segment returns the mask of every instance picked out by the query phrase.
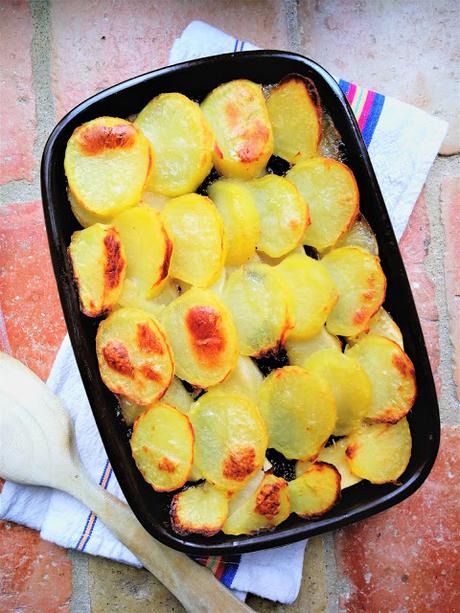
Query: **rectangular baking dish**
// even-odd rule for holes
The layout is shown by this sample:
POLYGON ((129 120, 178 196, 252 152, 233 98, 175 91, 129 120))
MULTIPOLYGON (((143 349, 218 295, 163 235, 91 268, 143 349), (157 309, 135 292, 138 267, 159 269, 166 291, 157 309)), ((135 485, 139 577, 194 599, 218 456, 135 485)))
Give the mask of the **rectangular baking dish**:
POLYGON ((318 64, 300 55, 277 51, 255 51, 204 58, 164 68, 133 78, 97 94, 79 105, 61 120, 52 133, 44 149, 41 168, 41 179, 44 213, 54 271, 66 322, 80 372, 109 459, 127 501, 143 526, 157 539, 174 548, 197 556, 236 554, 282 545, 347 525, 380 512, 404 500, 422 484, 432 468, 439 445, 439 414, 433 378, 419 320, 402 260, 389 218, 361 133, 346 99, 335 80, 318 64), (319 92, 323 107, 328 111, 341 135, 346 154, 345 161, 354 172, 361 196, 361 209, 377 237, 382 265, 388 281, 385 307, 392 315, 403 333, 406 351, 414 363, 418 387, 417 401, 408 417, 413 439, 412 456, 407 469, 397 485, 389 484, 378 486, 363 482, 345 490, 339 503, 325 515, 309 522, 292 516, 272 532, 260 535, 233 537, 220 533, 210 538, 199 536, 178 536, 171 529, 168 517, 170 495, 157 493, 144 481, 131 456, 127 429, 117 410, 117 400, 101 381, 95 350, 95 338, 98 322, 80 313, 78 297, 66 251, 72 233, 80 227, 72 214, 66 197, 66 181, 63 165, 66 143, 75 128, 84 122, 103 115, 126 117, 141 110, 152 97, 164 92, 180 92, 199 102, 218 84, 238 78, 246 78, 265 85, 276 83, 289 73, 297 73, 313 79, 319 92))

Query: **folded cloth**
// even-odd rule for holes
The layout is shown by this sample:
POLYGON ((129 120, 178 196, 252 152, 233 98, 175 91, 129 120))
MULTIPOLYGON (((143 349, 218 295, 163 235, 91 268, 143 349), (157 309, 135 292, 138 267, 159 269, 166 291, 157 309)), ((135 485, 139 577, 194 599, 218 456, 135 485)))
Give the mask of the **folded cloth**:
MULTIPOLYGON (((407 224, 410 214, 446 132, 447 124, 418 109, 340 79, 339 84, 345 93, 355 113, 374 166, 397 235, 399 239, 407 224)), ((71 497, 61 492, 38 487, 22 486, 7 482, 0 496, 0 517, 37 529, 43 538, 63 546, 139 566, 139 562, 105 527, 88 509, 71 497)), ((285 603, 292 603, 298 595, 302 576, 303 559, 306 540, 284 547, 222 559, 214 557, 197 560, 209 567, 224 584, 233 589, 242 597, 249 591, 260 596, 285 603)), ((59 351, 47 384, 61 399, 74 423, 78 448, 83 464, 96 481, 120 499, 124 498, 106 456, 81 380, 70 343, 67 336, 59 351)), ((191 23, 173 45, 170 56, 170 63, 220 53, 256 49, 253 45, 236 39, 202 22, 191 23)))

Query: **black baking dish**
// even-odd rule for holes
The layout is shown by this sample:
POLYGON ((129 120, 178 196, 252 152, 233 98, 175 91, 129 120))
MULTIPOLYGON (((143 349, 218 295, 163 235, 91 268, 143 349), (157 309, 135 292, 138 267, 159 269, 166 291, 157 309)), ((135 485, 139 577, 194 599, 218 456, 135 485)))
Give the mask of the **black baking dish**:
POLYGON ((42 158, 41 175, 43 205, 51 254, 66 323, 85 388, 112 467, 128 502, 142 524, 154 537, 173 548, 197 555, 222 554, 236 554, 285 544, 341 527, 384 510, 407 498, 423 483, 432 468, 439 445, 439 414, 435 389, 422 331, 403 263, 383 199, 357 123, 344 95, 333 78, 315 62, 293 53, 274 51, 255 51, 204 58, 160 69, 134 78, 103 91, 77 106, 55 128, 46 145, 42 158), (160 93, 178 91, 200 102, 211 89, 222 83, 237 78, 246 78, 262 84, 272 84, 291 73, 297 73, 313 79, 319 92, 323 106, 328 111, 341 135, 346 154, 346 162, 354 172, 361 196, 361 209, 376 234, 382 264, 388 283, 385 307, 392 315, 402 330, 406 351, 414 363, 418 387, 417 401, 408 417, 413 439, 413 449, 409 466, 396 485, 390 484, 377 486, 362 482, 344 491, 340 503, 325 515, 312 521, 305 521, 292 516, 273 532, 254 536, 233 537, 220 533, 210 538, 199 536, 178 536, 171 529, 168 518, 169 495, 155 493, 138 471, 131 456, 127 429, 117 410, 116 398, 105 386, 100 378, 95 349, 95 336, 98 322, 80 313, 78 297, 66 251, 73 231, 80 229, 68 205, 63 161, 66 143, 75 128, 83 122, 104 115, 127 117, 139 111, 151 98, 160 93))

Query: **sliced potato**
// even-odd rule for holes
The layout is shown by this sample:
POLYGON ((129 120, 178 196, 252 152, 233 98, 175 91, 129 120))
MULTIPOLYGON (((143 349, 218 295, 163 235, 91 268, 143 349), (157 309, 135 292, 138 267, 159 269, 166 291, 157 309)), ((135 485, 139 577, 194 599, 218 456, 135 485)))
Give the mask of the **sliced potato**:
POLYGON ((333 349, 325 349, 315 353, 306 360, 302 366, 309 372, 313 373, 327 382, 335 398, 337 414, 337 420, 333 432, 336 437, 346 435, 358 428, 362 420, 368 413, 371 405, 372 395, 372 386, 366 373, 358 361, 333 349))
POLYGON ((288 336, 292 338, 311 338, 318 334, 324 326, 327 318, 338 298, 338 291, 327 270, 320 262, 303 254, 293 254, 286 258, 275 268, 282 276, 289 288, 293 297, 295 326, 289 332, 288 336))
POLYGON ((192 486, 175 495, 171 503, 170 515, 173 528, 175 532, 181 535, 194 534, 199 534, 210 537, 217 533, 222 527, 228 515, 228 498, 227 493, 214 487, 208 483, 204 483, 196 486, 192 486))
POLYGON ((126 252, 127 262, 127 278, 136 280, 137 286, 147 298, 154 296, 160 293, 168 275, 173 246, 158 213, 150 208, 138 206, 129 209, 116 216, 112 222, 119 233, 126 252))
MULTIPOLYGON (((329 446, 323 448, 320 452, 317 458, 317 462, 325 462, 334 466, 340 474, 341 478, 341 490, 345 489, 361 481, 361 478, 356 476, 351 472, 348 460, 346 455, 346 451, 348 444, 348 438, 346 437, 334 442, 329 446)), ((303 461, 299 460, 296 464, 296 477, 300 476, 310 467, 312 463, 308 461, 303 461)))
POLYGON ((326 324, 327 330, 333 334, 348 336, 355 336, 366 329, 373 314, 379 309, 385 298, 386 284, 386 279, 377 256, 372 255, 360 248, 351 246, 332 250, 322 258, 321 262, 327 269, 339 291, 339 298, 328 317, 326 324))
POLYGON ((289 75, 270 91, 267 101, 267 106, 273 130, 274 144, 274 153, 292 164, 297 163, 300 159, 310 158, 316 154, 321 137, 321 128, 322 112, 318 93, 314 84, 311 80, 299 75, 289 75))
POLYGON ((237 330, 241 354, 256 357, 260 357, 278 347, 283 341, 287 332, 292 326, 292 298, 288 288, 280 275, 272 268, 265 264, 250 264, 232 273, 228 279, 224 290, 223 299, 232 314, 237 330))
MULTIPOLYGON (((265 476, 264 470, 261 470, 254 474, 242 489, 240 489, 232 493, 229 502, 228 515, 230 516, 243 506, 244 506, 249 499, 253 496, 255 497, 256 493, 260 486, 265 476)), ((264 467, 267 461, 265 457, 264 467)))
POLYGON ((415 371, 411 360, 398 344, 386 338, 379 336, 366 336, 352 347, 346 349, 346 355, 358 361, 370 379, 372 386, 372 402, 366 417, 371 421, 395 423, 404 417, 410 410, 415 400, 416 394, 416 388, 415 371))
POLYGON ((254 494, 251 495, 247 501, 236 510, 229 515, 222 528, 224 533, 233 535, 246 534, 252 534, 272 529, 289 517, 290 513, 290 503, 288 493, 287 482, 283 479, 271 474, 269 474, 264 477, 262 482, 254 494))
POLYGON ((145 206, 153 209, 157 211, 157 212, 161 212, 166 204, 170 199, 169 197, 155 192, 146 191, 143 192, 139 206, 145 206))
POLYGON ((242 395, 232 394, 223 394, 217 391, 209 391, 195 402, 189 414, 195 434, 195 463, 206 479, 219 488, 228 491, 236 491, 244 487, 248 482, 263 466, 267 444, 267 430, 256 405, 242 395))
POLYGON ((214 164, 219 173, 227 177, 249 179, 259 175, 266 165, 273 151, 273 135, 266 105, 261 86, 247 80, 240 79, 222 84, 213 90, 202 103, 201 108, 216 139, 213 155, 214 164))
POLYGON ((175 408, 163 402, 158 402, 151 407, 136 420, 130 442, 133 457, 138 468, 147 482, 157 491, 161 492, 174 490, 182 486, 187 480, 192 465, 194 437, 193 430, 189 419, 175 408))
POLYGON ((99 215, 86 211, 83 207, 79 205, 75 197, 72 193, 70 189, 68 189, 67 194, 70 205, 72 212, 79 223, 83 228, 86 228, 97 223, 110 223, 112 217, 99 215))
POLYGON ((77 285, 82 312, 91 317, 95 317, 109 312, 117 301, 121 293, 126 271, 126 255, 118 231, 113 225, 97 224, 73 233, 68 251, 73 270, 74 279, 77 285))
POLYGON ((254 256, 256 247, 260 234, 260 222, 259 215, 252 196, 246 185, 230 179, 219 179, 208 188, 208 194, 221 214, 228 245, 225 264, 229 266, 235 266, 245 264, 254 256))
POLYGON ((315 375, 295 366, 286 366, 271 373, 263 382, 260 389, 259 407, 268 429, 269 437, 269 447, 273 447, 289 459, 310 459, 315 457, 332 433, 336 423, 336 410, 334 397, 327 383, 315 375))
POLYGON ((155 152, 155 163, 147 186, 149 190, 173 197, 195 191, 212 169, 212 154, 214 139, 201 111, 199 105, 180 93, 165 93, 157 96, 138 114, 134 124, 140 128, 151 144, 155 152))
POLYGON ((291 510, 304 519, 311 519, 322 515, 331 509, 340 498, 341 482, 340 474, 336 468, 330 464, 322 462, 315 462, 299 477, 288 483, 288 491, 291 504, 291 510))
POLYGON ((160 315, 164 308, 179 296, 177 288, 171 280, 167 279, 161 286, 159 293, 151 298, 147 298, 145 294, 145 288, 142 287, 140 281, 134 278, 133 279, 125 278, 120 296, 118 300, 118 305, 125 307, 133 307, 141 309, 148 312, 156 317, 160 315))
POLYGON ((296 248, 300 243, 309 219, 308 207, 295 186, 284 178, 273 174, 268 174, 260 178, 245 183, 253 196, 260 219, 260 226, 261 230, 257 245, 258 250, 274 258, 281 257, 296 248))
POLYGON ((407 419, 403 418, 397 424, 364 424, 361 429, 349 437, 346 454, 351 470, 355 475, 372 483, 379 484, 396 481, 406 469, 410 459, 412 443, 411 435, 407 419))
POLYGON ((369 319, 368 329, 366 330, 356 337, 348 337, 347 340, 348 345, 352 346, 358 342, 367 335, 376 335, 385 337, 395 342, 404 350, 403 338, 402 334, 398 326, 389 313, 381 306, 380 309, 369 319))
POLYGON ((258 251, 253 259, 250 263, 263 263, 267 264, 271 266, 277 266, 287 257, 295 254, 302 255, 306 255, 303 245, 299 245, 287 255, 289 256, 284 256, 277 258, 273 258, 262 252, 258 251))
POLYGON ((304 244, 309 245, 321 251, 334 244, 353 224, 359 212, 359 191, 352 171, 345 165, 335 160, 328 158, 317 157, 301 162, 288 171, 286 178, 295 185, 306 202, 310 211, 311 223, 306 229, 303 239, 304 244))
POLYGON ((308 357, 321 349, 329 349, 341 352, 342 348, 340 340, 335 336, 329 333, 323 325, 318 334, 307 339, 294 339, 289 335, 286 341, 285 346, 290 365, 302 366, 308 357))
POLYGON ((167 203, 161 213, 167 233, 171 237, 173 244, 173 251, 170 266, 170 275, 178 279, 199 287, 207 287, 217 280, 222 270, 225 256, 224 247, 224 235, 222 218, 209 198, 195 194, 188 194, 171 200, 167 203))
POLYGON ((148 405, 163 396, 170 384, 174 373, 174 367, 170 347, 163 331, 153 317, 147 312, 133 308, 122 308, 115 311, 99 324, 96 340, 96 348, 101 376, 105 384, 113 393, 122 395, 133 402, 142 405, 148 405))
POLYGON ((246 356, 239 356, 236 366, 224 381, 211 389, 215 389, 222 393, 233 393, 242 394, 248 397, 257 404, 259 388, 263 380, 263 374, 252 359, 246 356))
POLYGON ((65 171, 71 192, 79 206, 87 212, 108 218, 139 202, 153 162, 152 150, 146 138, 135 125, 123 119, 108 117, 101 117, 86 123, 75 129, 67 144, 64 162, 65 171))
POLYGON ((334 246, 336 248, 347 246, 357 246, 374 255, 378 255, 379 253, 378 244, 375 235, 366 219, 362 216, 356 220, 352 227, 340 238, 334 246))
POLYGON ((235 366, 238 358, 238 343, 236 330, 230 314, 228 310, 215 294, 209 291, 192 288, 175 300, 162 312, 161 319, 172 347, 177 375, 195 386, 205 388, 222 382, 235 366))

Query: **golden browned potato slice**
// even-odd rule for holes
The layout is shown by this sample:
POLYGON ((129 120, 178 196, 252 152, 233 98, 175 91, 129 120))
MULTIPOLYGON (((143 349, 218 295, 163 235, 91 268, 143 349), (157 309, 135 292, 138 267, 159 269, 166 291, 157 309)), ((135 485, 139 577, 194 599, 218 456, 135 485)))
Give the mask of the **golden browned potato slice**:
POLYGON ((113 393, 123 395, 132 402, 142 405, 148 405, 163 396, 170 384, 174 373, 174 368, 170 346, 163 331, 153 317, 147 312, 133 308, 122 308, 115 311, 99 324, 96 340, 96 351, 102 380, 113 393))
MULTIPOLYGON (((317 458, 317 462, 325 462, 334 466, 339 471, 341 478, 341 490, 345 489, 361 481, 361 478, 356 476, 351 472, 346 454, 346 450, 348 445, 348 438, 345 437, 322 449, 317 458)), ((296 477, 300 477, 312 464, 310 461, 298 461, 296 464, 296 477)))
POLYGON ((195 191, 212 169, 212 153, 214 142, 213 136, 201 112, 199 105, 180 93, 165 93, 155 97, 138 115, 134 123, 140 129, 150 142, 155 152, 155 164, 147 186, 150 191, 161 193, 173 197, 195 191))
POLYGON ((268 174, 261 178, 253 180, 245 184, 253 196, 259 214, 261 231, 257 244, 257 248, 271 257, 276 258, 283 256, 297 247, 302 239, 306 227, 309 221, 308 207, 295 186, 284 178, 273 174, 268 174))
POLYGON ((337 420, 333 432, 336 437, 346 435, 358 428, 363 418, 367 415, 371 405, 372 395, 372 386, 366 373, 358 361, 333 349, 325 349, 315 353, 304 362, 303 368, 326 381, 332 391, 336 402, 337 420))
POLYGON ((347 246, 355 246, 360 247, 373 255, 378 255, 379 253, 377 240, 375 235, 367 221, 362 215, 359 219, 357 219, 349 231, 344 234, 333 247, 336 248, 347 246))
POLYGON ((382 307, 373 315, 369 321, 368 329, 356 337, 347 337, 347 343, 351 346, 355 344, 367 335, 376 335, 385 337, 395 342, 404 350, 403 338, 402 334, 398 326, 389 313, 382 307))
POLYGON ((199 287, 207 287, 217 280, 222 270, 225 256, 224 247, 224 233, 222 219, 211 200, 197 194, 188 194, 171 200, 166 204, 161 214, 168 234, 171 238, 173 243, 173 251, 170 266, 170 275, 178 279, 199 287))
POLYGON ((126 252, 127 262, 127 278, 136 280, 137 286, 147 298, 154 296, 160 293, 168 275, 173 246, 171 241, 164 227, 159 214, 152 209, 140 206, 130 208, 114 218, 112 222, 120 234, 122 242, 126 252))
POLYGON ((366 336, 352 347, 346 349, 346 355, 358 361, 370 379, 372 386, 372 402, 366 417, 371 421, 394 423, 398 421, 408 413, 414 403, 416 395, 416 383, 414 367, 410 359, 397 343, 380 336, 366 336))
POLYGON ((271 373, 262 383, 259 395, 259 407, 268 429, 269 437, 269 447, 273 447, 289 459, 309 459, 314 458, 332 433, 336 423, 336 410, 334 397, 328 384, 317 376, 296 366, 286 366, 271 373))
POLYGON ((335 336, 329 333, 324 326, 323 326, 318 334, 308 339, 294 339, 288 336, 285 345, 290 365, 302 366, 309 356, 322 349, 329 349, 341 352, 342 348, 340 340, 335 336))
POLYGON ((83 230, 73 233, 68 251, 72 265, 74 278, 78 288, 81 311, 92 318, 110 311, 120 296, 126 271, 126 255, 118 232, 115 227, 98 223, 83 230))
POLYGON ((385 298, 386 284, 386 279, 377 256, 374 256, 360 248, 351 246, 332 250, 322 258, 321 262, 327 269, 339 292, 339 298, 327 319, 326 326, 329 332, 337 335, 354 336, 367 329, 371 317, 379 309, 385 298))
POLYGON ((67 189, 67 194, 70 205, 72 212, 79 223, 83 228, 86 228, 97 223, 110 223, 111 219, 107 216, 103 216, 88 212, 82 207, 78 203, 75 197, 72 193, 70 189, 67 189))
POLYGON ((123 285, 121 294, 118 300, 118 305, 122 307, 133 307, 141 309, 157 317, 158 317, 165 307, 178 297, 179 293, 175 284, 171 279, 167 279, 162 285, 159 293, 153 297, 147 298, 144 290, 137 279, 133 279, 125 278, 123 285))
POLYGON ((290 503, 288 493, 287 482, 283 479, 271 474, 269 474, 264 477, 262 482, 254 494, 251 495, 248 500, 228 516, 222 528, 224 533, 233 535, 248 534, 253 534, 272 529, 289 517, 290 513, 290 503))
POLYGON ((199 485, 190 487, 175 495, 171 503, 170 515, 173 528, 175 532, 181 535, 185 535, 193 533, 210 537, 217 533, 222 527, 228 515, 228 496, 225 492, 214 487, 208 483, 204 483, 199 485))
POLYGON ((214 164, 219 173, 227 177, 249 179, 258 176, 265 167, 273 151, 273 139, 272 130, 264 97, 260 86, 248 80, 241 79, 225 83, 214 89, 202 103, 201 108, 216 139, 213 155, 214 164))
POLYGON ((155 192, 145 191, 142 195, 141 200, 138 206, 145 206, 153 209, 157 211, 157 212, 161 212, 166 204, 170 199, 169 197, 155 192))
POLYGON ((235 366, 238 358, 238 343, 236 330, 230 314, 228 310, 215 294, 209 291, 192 288, 174 301, 162 312, 161 319, 166 331, 173 351, 176 373, 181 378, 193 385, 204 388, 221 383, 235 366))
POLYGON ((234 492, 244 487, 248 482, 263 466, 267 444, 267 429, 257 408, 247 397, 235 394, 223 394, 217 391, 209 391, 195 402, 189 414, 195 434, 195 463, 206 479, 220 489, 234 492))
POLYGON ((331 509, 340 498, 341 482, 340 474, 334 466, 323 462, 315 462, 299 477, 288 483, 288 491, 291 504, 291 510, 304 519, 311 519, 322 515, 331 509))
POLYGON ((368 480, 372 483, 379 484, 396 481, 406 469, 410 459, 412 443, 411 435, 407 419, 403 418, 397 424, 379 424, 363 425, 361 429, 349 437, 346 455, 352 472, 357 476, 368 480))
POLYGON ((153 162, 153 154, 147 139, 136 126, 126 120, 110 117, 101 117, 86 123, 75 129, 67 144, 64 162, 65 171, 70 189, 79 206, 87 212, 109 218, 139 202, 153 162))
POLYGON ((228 245, 225 264, 229 266, 235 266, 245 264, 253 257, 260 234, 260 224, 259 215, 252 196, 245 184, 229 179, 219 179, 208 188, 208 194, 221 214, 228 245))
POLYGON ((279 273, 266 264, 250 264, 232 273, 229 278, 225 287, 223 298, 233 317, 237 330, 241 354, 256 357, 260 357, 277 348, 283 341, 287 332, 292 326, 292 297, 287 286, 279 273))
POLYGON ((359 212, 359 192, 353 173, 347 166, 335 160, 328 158, 317 157, 309 160, 300 162, 289 171, 286 176, 297 188, 309 207, 311 223, 306 229, 303 239, 304 244, 309 245, 321 251, 334 244, 353 224, 359 212))
POLYGON ((292 75, 287 77, 271 90, 267 102, 267 106, 273 130, 274 144, 274 153, 293 164, 304 158, 310 158, 316 154, 321 137, 321 127, 322 113, 319 95, 314 84, 311 80, 299 75, 292 75))
POLYGON ((263 375, 253 360, 246 356, 239 356, 236 366, 224 381, 211 389, 215 389, 222 393, 233 393, 242 394, 248 397, 257 404, 258 400, 258 394, 260 386, 263 380, 263 375))
POLYGON ((275 268, 282 276, 289 288, 293 297, 295 326, 289 332, 288 337, 300 339, 313 337, 319 333, 323 327, 327 318, 338 298, 338 291, 327 270, 320 262, 304 254, 294 254, 288 256, 275 268))
POLYGON ((138 468, 147 482, 157 491, 161 492, 174 490, 182 486, 187 480, 192 465, 194 437, 193 430, 189 419, 175 408, 163 402, 158 402, 141 415, 135 422, 130 443, 133 457, 138 468))

